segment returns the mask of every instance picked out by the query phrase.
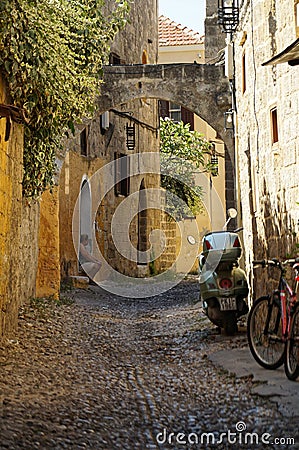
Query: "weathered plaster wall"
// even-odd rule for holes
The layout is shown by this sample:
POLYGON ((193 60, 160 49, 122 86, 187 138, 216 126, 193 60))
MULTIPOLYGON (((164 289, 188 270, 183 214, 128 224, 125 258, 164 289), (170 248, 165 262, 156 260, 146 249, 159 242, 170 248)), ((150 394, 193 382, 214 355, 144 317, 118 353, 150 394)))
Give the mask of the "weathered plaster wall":
MULTIPOLYGON (((29 206, 22 198, 23 152, 23 126, 13 123, 9 140, 4 143, 5 129, 5 119, 0 119, 0 269, 0 338, 12 332, 16 328, 19 305, 27 298, 34 295, 35 285, 35 275, 37 260, 37 244, 38 214, 39 208, 37 204, 29 206)), ((10 103, 4 82, 0 79, 0 103, 10 103)))
MULTIPOLYGON (((239 30, 235 37, 237 106, 238 114, 238 139, 237 144, 240 190, 243 218, 247 268, 251 279, 253 278, 251 261, 255 258, 285 257, 293 251, 295 238, 298 233, 299 208, 297 204, 299 197, 299 139, 298 130, 299 74, 298 67, 291 67, 286 63, 275 66, 262 66, 262 64, 291 44, 296 38, 296 34, 293 2, 288 0, 277 2, 269 0, 262 2, 253 0, 251 9, 248 1, 244 2, 241 10, 239 30), (277 106, 278 142, 272 144, 271 119, 270 110, 277 106), (246 89, 244 93, 244 70, 242 70, 245 61, 246 89)), ((260 295, 264 287, 263 277, 268 275, 260 271, 255 279, 255 294, 260 295)))

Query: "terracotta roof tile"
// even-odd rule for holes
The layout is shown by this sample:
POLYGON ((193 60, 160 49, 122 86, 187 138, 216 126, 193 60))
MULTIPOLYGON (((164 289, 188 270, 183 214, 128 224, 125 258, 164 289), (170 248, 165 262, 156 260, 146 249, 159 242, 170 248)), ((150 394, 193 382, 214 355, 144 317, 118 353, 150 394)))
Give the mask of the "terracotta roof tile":
POLYGON ((200 44, 204 42, 204 36, 200 36, 199 32, 196 32, 189 28, 175 22, 165 16, 161 15, 159 18, 159 47, 167 46, 190 45, 200 44))

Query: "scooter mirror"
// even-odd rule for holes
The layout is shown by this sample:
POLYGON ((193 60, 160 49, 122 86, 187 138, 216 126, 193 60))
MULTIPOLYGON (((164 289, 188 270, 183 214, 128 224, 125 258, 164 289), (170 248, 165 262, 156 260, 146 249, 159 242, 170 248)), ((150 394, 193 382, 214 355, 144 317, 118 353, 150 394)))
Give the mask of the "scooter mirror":
POLYGON ((237 217, 238 214, 236 209, 234 208, 229 208, 227 212, 229 217, 229 218, 233 219, 237 217))
POLYGON ((195 236, 189 235, 188 234, 187 239, 189 243, 189 244, 194 245, 197 243, 196 239, 193 237, 195 236))

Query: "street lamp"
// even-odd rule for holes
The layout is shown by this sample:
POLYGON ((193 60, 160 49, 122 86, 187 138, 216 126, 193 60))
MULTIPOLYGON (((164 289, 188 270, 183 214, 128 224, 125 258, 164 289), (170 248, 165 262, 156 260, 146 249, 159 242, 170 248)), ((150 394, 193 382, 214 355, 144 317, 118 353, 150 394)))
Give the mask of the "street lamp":
POLYGON ((230 109, 224 113, 224 127, 225 131, 229 131, 233 132, 234 130, 234 110, 232 109, 230 109))
POLYGON ((233 34, 236 30, 238 24, 239 18, 239 0, 218 0, 218 23, 223 29, 223 31, 229 34, 233 34))

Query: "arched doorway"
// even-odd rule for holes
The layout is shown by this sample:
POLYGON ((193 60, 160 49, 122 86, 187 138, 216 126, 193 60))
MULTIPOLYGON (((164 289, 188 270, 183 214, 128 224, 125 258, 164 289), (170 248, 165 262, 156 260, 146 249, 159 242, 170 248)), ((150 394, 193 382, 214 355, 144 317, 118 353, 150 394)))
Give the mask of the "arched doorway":
POLYGON ((138 235, 137 248, 138 252, 137 263, 139 265, 147 265, 148 261, 147 260, 147 256, 139 253, 140 252, 144 252, 148 249, 147 222, 147 202, 145 184, 143 179, 140 185, 139 193, 138 208, 138 235))
POLYGON ((89 242, 89 246, 88 251, 91 252, 92 250, 92 230, 91 207, 91 195, 90 186, 88 180, 84 179, 81 185, 80 194, 80 231, 79 236, 84 234, 88 235, 89 242))

